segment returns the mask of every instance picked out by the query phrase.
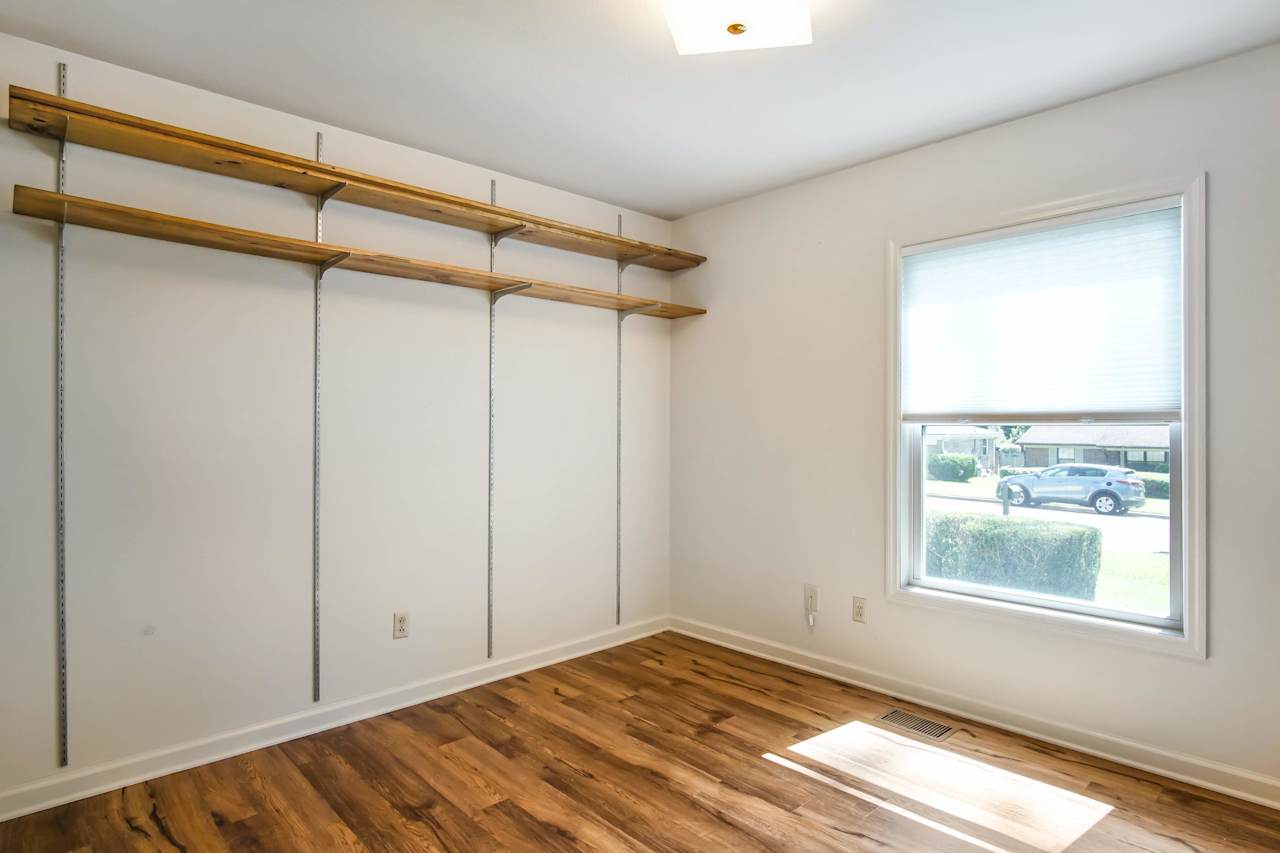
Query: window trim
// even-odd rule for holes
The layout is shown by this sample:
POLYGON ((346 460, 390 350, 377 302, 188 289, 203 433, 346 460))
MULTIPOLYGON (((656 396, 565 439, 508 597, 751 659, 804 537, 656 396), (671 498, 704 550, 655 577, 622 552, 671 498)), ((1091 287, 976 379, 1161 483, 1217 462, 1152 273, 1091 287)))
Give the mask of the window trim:
POLYGON ((886 598, 892 603, 992 617, 1041 629, 1084 636, 1197 659, 1207 658, 1206 591, 1205 338, 1205 207, 1206 177, 1202 172, 1189 178, 1155 181, 1013 211, 993 222, 965 224, 951 235, 907 234, 911 239, 887 241, 888 296, 887 300, 888 382, 886 499, 886 598), (926 243, 958 242, 989 238, 992 232, 1038 227, 1044 220, 1118 213, 1117 208, 1140 206, 1180 196, 1183 238, 1183 353, 1182 404, 1178 431, 1182 454, 1181 484, 1170 495, 1181 507, 1181 530, 1171 529, 1171 558, 1180 551, 1183 571, 1170 573, 1179 580, 1182 616, 1182 628, 1177 630, 1012 601, 910 585, 912 568, 921 555, 910 529, 911 478, 920 475, 921 455, 907 452, 901 408, 901 355, 899 347, 899 318, 901 294, 900 262, 904 252, 926 243))

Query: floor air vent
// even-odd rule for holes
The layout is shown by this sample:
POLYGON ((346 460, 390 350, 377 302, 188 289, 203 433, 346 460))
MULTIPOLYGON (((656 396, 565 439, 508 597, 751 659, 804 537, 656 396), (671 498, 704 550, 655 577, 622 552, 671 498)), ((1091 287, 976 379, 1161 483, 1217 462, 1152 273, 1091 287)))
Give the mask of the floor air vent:
POLYGON ((896 709, 881 716, 878 720, 927 738, 938 740, 944 739, 954 731, 953 727, 900 710, 896 709))

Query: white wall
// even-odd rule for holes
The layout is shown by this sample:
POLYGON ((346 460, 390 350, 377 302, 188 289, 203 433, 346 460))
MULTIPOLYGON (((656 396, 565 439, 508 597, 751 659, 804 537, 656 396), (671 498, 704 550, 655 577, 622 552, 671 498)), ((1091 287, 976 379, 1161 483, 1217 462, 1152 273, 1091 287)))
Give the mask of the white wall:
POLYGON ((673 609, 678 625, 972 713, 1273 801, 1280 801, 1280 734, 1274 724, 1279 703, 1280 569, 1275 532, 1280 461, 1272 450, 1279 414, 1280 310, 1280 47, 1272 47, 696 214, 675 223, 676 244, 695 246, 712 260, 678 280, 675 294, 708 307, 705 319, 673 330, 672 475, 673 609), (965 615, 926 610, 885 602, 886 241, 940 237, 999 222, 1007 212, 1132 184, 1204 171, 1208 179, 1209 660, 1192 661, 965 615), (807 631, 801 607, 803 582, 820 584, 824 607, 817 630, 807 631), (853 594, 869 598, 869 622, 856 626, 849 614, 853 594))
MULTIPOLYGON (((324 283, 322 485, 322 707, 311 704, 312 268, 72 227, 67 232, 67 545, 71 767, 56 769, 53 487, 53 225, 9 213, 12 184, 53 187, 56 145, 27 134, 0 130, 0 448, 0 815, 364 713, 500 671, 485 667, 488 305, 484 293, 336 270, 324 283), (410 638, 391 641, 391 614, 412 611, 410 638)), ((528 662, 608 640, 614 628, 615 316, 610 312, 512 297, 498 305, 495 657, 528 662)), ((315 131, 324 130, 326 161, 485 200, 496 176, 499 203, 611 232, 621 211, 628 235, 668 244, 671 224, 577 196, 1 35, 0 80, 52 92, 58 60, 69 62, 72 98, 301 155, 314 156, 315 131)), ((669 322, 635 317, 626 323, 623 623, 632 629, 668 612, 669 322)), ((71 145, 67 192, 282 234, 313 237, 313 200, 274 189, 71 145)), ((335 202, 325 209, 325 240, 484 268, 489 251, 482 235, 335 202)), ((602 289, 616 287, 613 262, 507 241, 498 248, 498 269, 602 289)), ((628 292, 667 298, 669 275, 633 266, 624 276, 628 292)))

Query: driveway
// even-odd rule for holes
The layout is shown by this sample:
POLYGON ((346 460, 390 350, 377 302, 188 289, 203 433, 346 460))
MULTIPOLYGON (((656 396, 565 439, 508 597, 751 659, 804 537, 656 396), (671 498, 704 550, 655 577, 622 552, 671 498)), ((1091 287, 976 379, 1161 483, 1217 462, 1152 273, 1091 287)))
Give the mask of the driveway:
MULTIPOLYGON (((1169 549, 1169 519, 1131 515, 1125 516, 1106 516, 1091 512, 1078 512, 1045 504, 1039 507, 1010 507, 1010 516, 1096 527, 1103 532, 1103 550, 1108 551, 1123 551, 1153 553, 1167 553, 1169 549)), ((997 502, 926 496, 926 511, 940 511, 995 515, 1002 514, 1002 504, 997 502)))

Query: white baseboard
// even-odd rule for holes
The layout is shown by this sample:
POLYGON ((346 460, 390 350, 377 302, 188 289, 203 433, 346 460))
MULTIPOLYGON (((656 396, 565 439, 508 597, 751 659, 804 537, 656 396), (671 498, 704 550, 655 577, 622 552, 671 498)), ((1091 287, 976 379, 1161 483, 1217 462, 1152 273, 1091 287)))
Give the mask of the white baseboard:
POLYGON ((845 663, 840 660, 687 618, 671 617, 670 626, 675 632, 847 683, 1068 748, 1269 807, 1280 809, 1280 779, 1206 759, 1108 735, 1060 722, 1018 712, 1005 707, 845 663))
POLYGON ((381 714, 671 629, 709 642, 947 712, 1280 810, 1280 780, 1206 759, 1157 748, 1019 712, 979 700, 858 667, 812 652, 690 619, 664 616, 625 625, 566 643, 486 663, 394 689, 312 708, 283 718, 103 764, 61 772, 0 793, 0 817, 2 821, 381 714))
POLYGON ((661 632, 671 626, 669 617, 663 616, 624 625, 570 642, 493 661, 393 689, 333 703, 319 705, 293 715, 107 763, 65 771, 0 792, 0 822, 9 819, 296 738, 388 712, 661 632))

